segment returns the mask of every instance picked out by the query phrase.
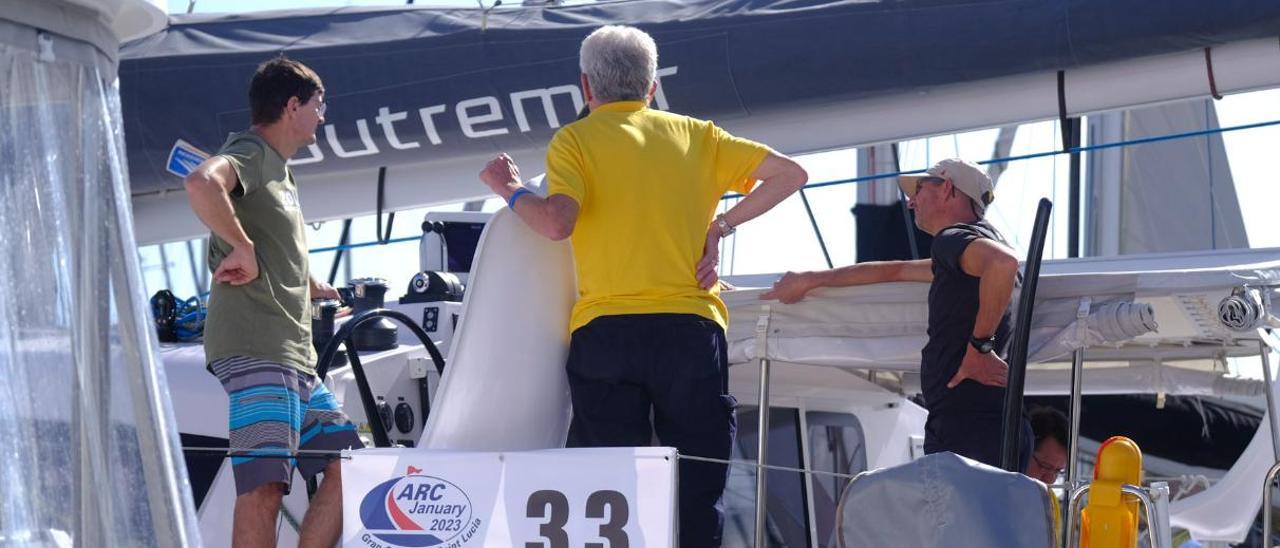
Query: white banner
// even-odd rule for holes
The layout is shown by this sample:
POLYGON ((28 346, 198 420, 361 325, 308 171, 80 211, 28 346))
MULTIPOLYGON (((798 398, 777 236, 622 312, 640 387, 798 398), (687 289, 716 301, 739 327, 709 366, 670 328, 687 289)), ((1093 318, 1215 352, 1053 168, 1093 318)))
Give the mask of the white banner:
POLYGON ((595 548, 667 547, 674 546, 676 470, 677 466, 674 448, 628 448, 561 449, 520 452, 465 452, 412 449, 373 449, 345 452, 342 467, 344 511, 342 546, 348 548, 496 547, 595 548))

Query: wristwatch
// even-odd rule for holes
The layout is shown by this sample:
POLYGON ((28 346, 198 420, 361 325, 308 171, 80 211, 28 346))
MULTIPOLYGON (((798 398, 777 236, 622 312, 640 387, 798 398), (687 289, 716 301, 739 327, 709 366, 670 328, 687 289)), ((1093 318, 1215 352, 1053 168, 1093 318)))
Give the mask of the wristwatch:
POLYGON ((985 354, 992 352, 995 346, 995 337, 993 336, 985 338, 979 338, 975 336, 970 338, 970 345, 980 353, 985 354))
POLYGON ((736 227, 731 226, 724 217, 724 215, 720 214, 715 217, 715 223, 719 229, 721 237, 727 237, 736 231, 736 227))

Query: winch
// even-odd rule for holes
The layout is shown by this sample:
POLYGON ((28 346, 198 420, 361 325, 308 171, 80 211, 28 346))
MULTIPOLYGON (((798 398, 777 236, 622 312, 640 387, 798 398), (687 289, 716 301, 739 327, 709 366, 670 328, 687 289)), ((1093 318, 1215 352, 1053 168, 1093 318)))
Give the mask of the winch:
MULTIPOLYGON (((358 327, 352 334, 352 342, 359 351, 378 351, 397 348, 398 327, 384 317, 358 327)), ((355 278, 348 283, 354 316, 369 310, 383 308, 388 287, 385 278, 355 278)))

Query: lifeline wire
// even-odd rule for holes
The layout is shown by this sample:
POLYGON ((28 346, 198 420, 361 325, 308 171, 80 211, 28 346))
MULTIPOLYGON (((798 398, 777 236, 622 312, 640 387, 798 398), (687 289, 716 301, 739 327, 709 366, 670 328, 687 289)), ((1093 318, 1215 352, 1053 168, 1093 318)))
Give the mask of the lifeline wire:
MULTIPOLYGON (((225 457, 236 456, 262 458, 336 458, 352 459, 350 455, 343 456, 341 450, 298 450, 286 453, 282 452, 274 452, 259 454, 254 454, 252 449, 234 449, 215 447, 184 447, 183 452, 208 453, 225 457)), ((829 476, 850 479, 857 475, 804 469, 774 465, 765 465, 751 461, 739 460, 728 460, 677 454, 677 460, 688 460, 779 471, 829 476)))
MULTIPOLYGON (((1074 147, 1057 150, 991 159, 976 162, 980 165, 1003 163, 1121 147, 1188 138, 1280 125, 1280 119, 1251 124, 1170 134, 1116 142, 1074 147)), ((925 169, 890 172, 804 185, 805 190, 845 184, 859 183, 908 175, 923 173, 925 169)), ((421 240, 416 236, 386 240, 384 243, 370 242, 312 249, 309 253, 318 253, 378 245, 421 240)), ((742 194, 733 193, 723 196, 721 200, 743 198, 742 194)))

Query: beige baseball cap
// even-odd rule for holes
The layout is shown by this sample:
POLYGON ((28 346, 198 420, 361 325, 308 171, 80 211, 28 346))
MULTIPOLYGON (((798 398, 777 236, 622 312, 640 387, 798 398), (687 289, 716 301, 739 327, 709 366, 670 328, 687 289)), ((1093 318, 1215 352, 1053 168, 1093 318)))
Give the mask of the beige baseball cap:
POLYGON ((976 164, 962 159, 954 158, 939 161, 931 167, 923 174, 918 175, 900 176, 898 180, 899 186, 908 198, 914 196, 921 179, 928 177, 942 178, 951 180, 955 188, 959 190, 972 199, 976 213, 980 216, 984 216, 986 207, 994 201, 994 186, 989 176, 976 164))

